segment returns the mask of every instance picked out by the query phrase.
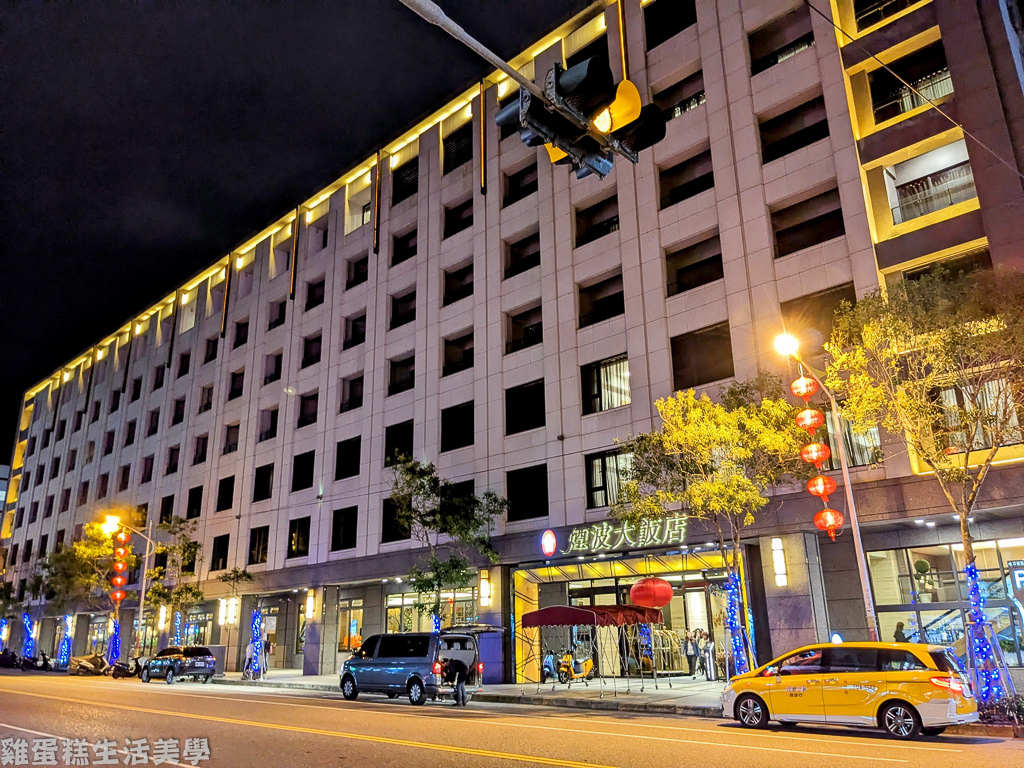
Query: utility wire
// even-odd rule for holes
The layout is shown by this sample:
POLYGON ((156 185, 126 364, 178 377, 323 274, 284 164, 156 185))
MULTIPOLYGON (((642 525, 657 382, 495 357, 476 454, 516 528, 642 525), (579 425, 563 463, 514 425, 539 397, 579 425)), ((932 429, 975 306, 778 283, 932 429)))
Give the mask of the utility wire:
POLYGON ((1002 164, 1023 180, 1024 175, 1016 165, 1007 161, 980 139, 971 133, 930 99, 924 95, 911 84, 894 71, 891 67, 880 60, 877 55, 869 51, 862 45, 858 44, 855 38, 847 32, 827 14, 817 8, 808 0, 804 0, 805 4, 848 39, 856 48, 865 53, 900 82, 951 123, 1002 164))

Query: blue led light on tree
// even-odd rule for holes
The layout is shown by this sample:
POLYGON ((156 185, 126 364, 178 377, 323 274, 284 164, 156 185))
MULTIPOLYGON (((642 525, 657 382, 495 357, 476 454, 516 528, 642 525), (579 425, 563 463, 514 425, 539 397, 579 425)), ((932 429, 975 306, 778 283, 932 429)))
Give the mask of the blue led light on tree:
POLYGON ((176 611, 174 615, 173 626, 174 624, 173 645, 180 646, 181 644, 182 615, 180 611, 176 611))
POLYGON ((27 612, 22 614, 22 620, 25 630, 25 640, 23 646, 22 654, 25 658, 34 656, 35 646, 35 640, 31 616, 27 612))
POLYGON ((262 668, 263 642, 262 638, 263 622, 262 612, 258 609, 254 609, 252 614, 251 631, 253 646, 253 656, 251 664, 251 671, 254 678, 258 678, 261 676, 262 668))
POLYGON ((743 641, 740 614, 741 604, 739 579, 736 574, 730 574, 726 587, 727 599, 727 609, 726 620, 730 635, 731 647, 734 666, 736 674, 743 674, 749 670, 746 652, 743 641))
POLYGON ((64 631, 59 648, 57 659, 57 667, 67 667, 70 660, 73 636, 73 616, 67 613, 63 618, 64 631))
POLYGON ((978 570, 975 563, 970 563, 964 570, 968 585, 971 625, 969 629, 974 660, 973 671, 978 689, 976 693, 979 702, 986 703, 1002 699, 1006 694, 1002 682, 995 653, 991 643, 985 633, 985 627, 988 622, 984 612, 986 600, 980 589, 978 570))
POLYGON ((113 626, 110 639, 107 650, 107 659, 108 663, 112 664, 120 659, 121 642, 120 639, 120 622, 116 618, 113 622, 113 626))

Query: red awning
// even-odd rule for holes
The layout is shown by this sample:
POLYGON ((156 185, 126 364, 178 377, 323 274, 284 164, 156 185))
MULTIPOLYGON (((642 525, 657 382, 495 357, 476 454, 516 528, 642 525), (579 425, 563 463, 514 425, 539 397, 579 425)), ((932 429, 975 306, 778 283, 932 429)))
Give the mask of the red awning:
POLYGON ((663 624, 663 615, 661 609, 626 605, 602 605, 583 608, 571 606, 553 606, 526 613, 522 617, 523 628, 551 626, 616 626, 640 624, 663 624))

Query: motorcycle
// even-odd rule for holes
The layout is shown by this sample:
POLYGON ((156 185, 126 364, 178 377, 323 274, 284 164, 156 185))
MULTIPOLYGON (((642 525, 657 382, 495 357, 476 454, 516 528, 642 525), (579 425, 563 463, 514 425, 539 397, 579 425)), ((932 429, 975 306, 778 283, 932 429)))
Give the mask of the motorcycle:
POLYGON ((53 667, 50 659, 45 652, 41 652, 39 657, 33 657, 27 656, 22 658, 21 663, 21 669, 24 671, 41 671, 46 672, 53 671, 53 667))
POLYGON ((546 683, 549 678, 553 679, 557 677, 557 671, 554 650, 548 649, 543 659, 541 671, 541 684, 546 683))
POLYGON ((7 668, 14 669, 19 668, 21 663, 17 654, 11 652, 7 649, 4 649, 0 654, 0 668, 7 668))
POLYGON ((103 655, 95 653, 87 656, 72 657, 69 662, 68 669, 68 675, 74 675, 101 676, 110 675, 112 672, 112 668, 103 655))
POLYGON ((595 676, 593 657, 588 656, 581 660, 577 658, 581 644, 577 643, 575 647, 563 655, 558 669, 558 682, 565 684, 573 680, 582 679, 586 682, 595 676))
POLYGON ((129 663, 119 661, 115 662, 112 668, 111 676, 115 679, 137 677, 141 677, 143 665, 139 662, 141 657, 132 657, 129 663))

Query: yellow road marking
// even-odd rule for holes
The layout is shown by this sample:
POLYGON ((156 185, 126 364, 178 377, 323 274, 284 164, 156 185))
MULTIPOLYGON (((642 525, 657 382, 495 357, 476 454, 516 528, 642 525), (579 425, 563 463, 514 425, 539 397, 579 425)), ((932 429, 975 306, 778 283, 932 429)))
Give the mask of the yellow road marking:
MULTIPOLYGON (((576 768, 614 768, 599 764, 501 752, 376 736, 229 718, 121 705, 104 702, 90 702, 97 706, 121 710, 255 727, 403 746, 416 747, 448 752, 576 768)), ((724 742, 627 734, 607 734, 579 729, 556 728, 522 724, 512 726, 577 733, 587 735, 608 735, 620 738, 632 738, 682 744, 690 744, 769 752, 794 753, 793 749, 736 744, 724 742)), ((897 763, 908 763, 907 759, 802 751, 804 755, 863 760, 878 760, 897 763)), ((8 689, 0 689, 15 694, 70 703, 82 703, 81 699, 72 698, 8 689)), ((468 719, 472 723, 486 722, 478 719, 468 719)))

